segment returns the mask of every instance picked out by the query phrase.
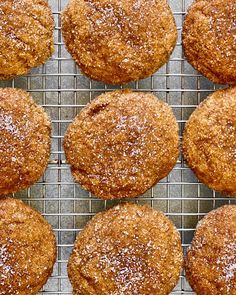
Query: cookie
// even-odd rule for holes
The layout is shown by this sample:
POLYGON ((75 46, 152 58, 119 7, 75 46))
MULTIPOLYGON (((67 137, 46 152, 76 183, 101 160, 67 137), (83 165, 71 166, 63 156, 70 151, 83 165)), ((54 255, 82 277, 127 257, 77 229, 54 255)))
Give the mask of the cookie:
POLYGON ((186 273, 188 281, 195 292, 200 295, 236 295, 236 205, 227 205, 210 212, 204 218, 204 219, 199 222, 191 247, 188 249, 186 259, 186 273))
POLYGON ((54 50, 53 39, 54 19, 50 8, 46 0, 1 0, 0 3, 0 54, 0 80, 10 79, 16 76, 26 74, 33 68, 45 63, 52 54, 54 50))
POLYGON ((234 0, 229 0, 223 1, 219 0, 203 1, 198 0, 193 3, 188 12, 184 22, 183 31, 183 43, 185 55, 188 61, 193 67, 210 80, 215 83, 232 85, 236 83, 236 44, 235 40, 236 30, 235 22, 236 14, 236 4, 234 0))
POLYGON ((51 133, 51 123, 47 115, 42 108, 35 103, 28 93, 23 90, 11 88, 0 88, 0 195, 10 194, 26 188, 35 183, 43 174, 47 166, 49 160, 51 141, 50 137, 51 133))
POLYGON ((93 79, 105 82, 111 84, 121 84, 145 78, 151 75, 167 62, 175 46, 177 37, 177 30, 173 15, 166 1, 167 0, 148 0, 144 1, 136 0, 123 1, 117 0, 71 0, 65 9, 62 14, 62 31, 66 47, 74 59, 79 65, 83 73, 93 79))
POLYGON ((65 135, 64 144, 64 148, 67 161, 71 166, 72 173, 76 181, 80 183, 82 187, 88 190, 100 198, 107 199, 130 197, 135 197, 142 194, 167 175, 172 169, 176 163, 179 151, 178 128, 176 120, 169 106, 165 103, 159 100, 153 95, 148 93, 134 92, 127 90, 122 91, 116 91, 103 94, 98 97, 85 107, 70 125, 65 135))
POLYGON ((210 95, 204 102, 202 102, 199 106, 192 114, 185 127, 183 138, 183 150, 184 156, 189 166, 200 180, 202 182, 211 188, 224 194, 234 196, 236 197, 236 142, 236 87, 227 89, 219 90, 210 95))
POLYGON ((51 227, 45 219, 41 215, 18 199, 5 198, 0 198, 0 294, 3 295, 36 295, 45 283, 52 272, 56 257, 56 240, 51 227))
POLYGON ((183 257, 181 245, 180 236, 172 222, 160 212, 156 211, 149 207, 126 203, 115 207, 107 211, 99 213, 92 219, 78 236, 68 264, 68 274, 73 287, 74 294, 99 295, 107 295, 112 294, 121 295, 141 295, 145 294, 154 295, 166 295, 170 293, 177 283, 181 270, 183 257))

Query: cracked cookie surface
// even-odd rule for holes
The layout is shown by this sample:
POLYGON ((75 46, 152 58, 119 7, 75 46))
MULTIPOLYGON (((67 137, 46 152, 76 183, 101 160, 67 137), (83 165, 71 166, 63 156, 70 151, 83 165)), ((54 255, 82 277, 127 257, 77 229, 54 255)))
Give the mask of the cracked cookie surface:
POLYGON ((170 293, 177 283, 181 271, 183 259, 180 236, 174 225, 164 214, 149 207, 128 203, 116 206, 109 210, 96 214, 77 237, 74 248, 69 260, 68 267, 68 274, 74 290, 73 295, 109 295, 113 294, 120 295, 166 295, 170 293))
POLYGON ((52 54, 54 50, 53 40, 54 18, 46 0, 1 0, 0 3, 0 66, 0 80, 4 80, 13 78, 19 75, 23 75, 27 73, 33 68, 45 63, 52 54))
POLYGON ((135 197, 145 192, 161 179, 168 175, 176 163, 179 152, 178 129, 178 125, 170 107, 165 103, 157 99, 154 95, 146 93, 127 91, 118 91, 102 94, 85 107, 69 126, 65 135, 64 144, 65 153, 67 161, 71 166, 71 170, 75 180, 81 184, 83 188, 87 189, 100 198, 107 199, 130 197, 135 197))
POLYGON ((36 295, 46 282, 52 271, 56 258, 56 240, 51 227, 45 219, 37 212, 19 200, 10 198, 0 198, 0 295, 36 295))
POLYGON ((236 36, 236 2, 233 0, 227 0, 223 1, 219 0, 213 0, 209 1, 199 0, 193 3, 188 12, 184 22, 183 31, 183 43, 185 56, 191 65, 202 74, 215 83, 232 85, 236 84, 236 44, 235 40, 236 36))
POLYGON ((191 245, 187 252, 186 261, 185 265, 187 278, 195 293, 201 295, 236 295, 236 205, 226 205, 209 213, 199 222, 191 245))
POLYGON ((10 194, 26 188, 38 181, 43 174, 47 166, 50 157, 51 137, 51 123, 48 115, 44 112, 43 108, 36 104, 28 93, 21 89, 7 88, 0 88, 0 174, 0 195, 10 194))
POLYGON ((65 9, 62 14, 62 31, 65 43, 68 50, 83 72, 91 78, 111 84, 121 84, 144 78, 151 75, 167 62, 175 46, 177 37, 177 31, 173 15, 166 1, 167 0, 101 0, 71 0, 65 9))
POLYGON ((211 188, 224 194, 228 194, 232 196, 236 197, 236 111, 236 87, 216 91, 203 101, 192 114, 186 124, 183 136, 183 153, 186 160, 191 169, 195 172, 196 176, 205 184, 211 188))

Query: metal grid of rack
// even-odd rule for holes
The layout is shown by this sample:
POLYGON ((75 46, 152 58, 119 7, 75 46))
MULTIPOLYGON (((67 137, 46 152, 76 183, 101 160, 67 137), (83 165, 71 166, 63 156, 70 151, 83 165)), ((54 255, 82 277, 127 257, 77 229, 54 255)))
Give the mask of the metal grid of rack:
MULTIPOLYGON (((71 176, 69 167, 66 163, 62 146, 64 133, 68 125, 82 108, 92 99, 103 92, 113 90, 120 87, 105 84, 90 80, 82 74, 65 49, 60 31, 60 12, 67 3, 67 0, 49 0, 55 19, 55 52, 52 58, 43 66, 34 70, 26 76, 17 78, 11 81, 0 82, 0 87, 16 87, 25 89, 30 92, 36 102, 43 106, 52 119, 53 126, 51 159, 47 171, 40 181, 29 189, 16 194, 16 197, 23 200, 42 213, 45 218, 52 224, 57 238, 58 246, 58 257, 53 274, 40 294, 46 295, 53 294, 73 294, 67 276, 67 261, 72 249, 75 238, 77 234, 94 214, 119 202, 120 201, 101 201, 86 191, 82 190, 79 185, 75 184, 71 176)), ((199 182, 180 156, 176 166, 170 175, 142 196, 128 201, 148 204, 165 212, 175 224, 181 235, 184 252, 190 243, 198 220, 212 209, 227 203, 233 203, 234 200, 216 193, 199 182)), ((184 59, 181 42, 181 35, 182 25, 185 13, 192 0, 168 0, 174 14, 178 29, 178 42, 169 62, 152 76, 144 80, 123 86, 142 91, 150 91, 171 105, 179 123, 181 137, 184 125, 189 116, 199 103, 211 92, 220 87, 210 82, 195 71, 184 59)), ((194 294, 187 282, 183 272, 179 282, 172 294, 194 294)))

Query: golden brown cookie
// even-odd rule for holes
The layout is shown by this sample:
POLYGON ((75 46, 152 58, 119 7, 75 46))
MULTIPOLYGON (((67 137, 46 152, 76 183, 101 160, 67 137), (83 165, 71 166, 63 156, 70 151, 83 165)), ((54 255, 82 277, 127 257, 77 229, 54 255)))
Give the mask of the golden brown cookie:
POLYGON ((236 84, 236 44, 235 40, 236 32, 235 20, 236 18, 236 4, 235 0, 223 0, 200 1, 198 0, 191 6, 185 19, 183 30, 183 43, 185 55, 189 63, 197 70, 210 80, 216 83, 233 85, 236 84))
POLYGON ((172 222, 162 213, 147 206, 139 206, 135 204, 127 203, 117 206, 107 211, 99 213, 92 219, 78 236, 68 264, 68 274, 74 290, 73 294, 94 295, 108 295, 112 294, 121 295, 166 295, 170 293, 177 283, 181 270, 183 257, 181 245, 180 236, 172 222))
POLYGON ((86 106, 70 125, 65 135, 64 146, 66 158, 71 167, 72 173, 76 181, 80 183, 82 187, 90 191, 97 196, 104 199, 108 199, 130 197, 136 197, 146 191, 169 173, 176 163, 179 151, 178 128, 176 120, 169 106, 165 103, 159 100, 153 95, 149 93, 134 92, 126 90, 124 91, 116 91, 103 94, 98 97, 91 103, 86 106))
POLYGON ((51 227, 45 219, 41 215, 18 199, 5 198, 0 198, 0 295, 36 295, 45 283, 52 272, 56 257, 56 240, 51 227))
POLYGON ((62 14, 62 31, 66 47, 74 59, 79 65, 84 73, 93 79, 112 84, 121 84, 147 77, 151 75, 167 62, 175 46, 177 37, 177 31, 174 18, 166 0, 128 0, 71 0, 65 9, 62 14))
POLYGON ((210 212, 199 223, 191 246, 188 250, 186 260, 186 274, 189 282, 194 291, 199 295, 236 295, 236 205, 227 205, 210 212))
POLYGON ((26 188, 35 183, 43 174, 47 166, 49 160, 51 141, 50 137, 51 133, 51 123, 47 115, 42 108, 35 103, 28 93, 23 90, 11 88, 0 88, 0 195, 12 193, 26 188))
POLYGON ((46 62, 47 60, 52 54, 54 50, 53 39, 54 19, 50 8, 46 0, 1 0, 0 5, 0 80, 10 79, 18 75, 25 75, 31 68, 36 67, 46 62))
POLYGON ((211 188, 224 194, 228 194, 236 197, 236 112, 236 87, 216 91, 205 100, 192 114, 185 127, 183 139, 183 153, 188 164, 200 180, 211 188))

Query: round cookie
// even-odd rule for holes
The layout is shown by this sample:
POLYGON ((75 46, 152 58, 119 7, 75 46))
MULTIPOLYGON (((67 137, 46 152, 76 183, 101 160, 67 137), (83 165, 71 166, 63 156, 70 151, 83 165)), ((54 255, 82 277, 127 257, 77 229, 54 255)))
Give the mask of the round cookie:
POLYGON ((198 107, 192 114, 185 127, 183 138, 183 150, 184 156, 189 166, 200 180, 202 182, 211 188, 224 194, 227 194, 236 197, 236 118, 236 87, 234 87, 214 92, 204 101, 198 107))
POLYGON ((56 258, 56 240, 51 227, 45 219, 41 215, 18 199, 2 198, 0 200, 0 284, 0 294, 3 295, 33 295, 37 294, 46 282, 49 276, 51 275, 56 258))
POLYGON ((186 261, 185 265, 187 278, 194 291, 199 295, 236 295, 236 205, 226 205, 207 214, 198 224, 192 244, 187 252, 186 261))
POLYGON ((164 214, 149 207, 126 203, 116 206, 109 210, 97 214, 87 225, 77 237, 74 248, 69 260, 68 267, 68 274, 74 290, 74 294, 99 295, 117 294, 130 295, 165 295, 170 293, 177 283, 181 270, 183 257, 181 245, 180 236, 174 225, 164 214))
POLYGON ((26 188, 35 183, 43 174, 47 166, 49 160, 51 141, 50 137, 51 133, 51 123, 47 115, 42 108, 35 103, 28 93, 23 90, 11 88, 0 88, 0 174, 0 195, 12 193, 26 188))
POLYGON ((108 199, 130 197, 135 197, 142 194, 161 179, 167 176, 176 163, 179 151, 178 128, 176 120, 169 106, 165 103, 159 100, 153 95, 148 93, 134 92, 127 90, 123 91, 118 91, 102 94, 85 107, 70 125, 65 135, 64 146, 66 158, 71 167, 72 173, 76 181, 80 183, 82 187, 90 191, 97 196, 104 199, 108 199))
POLYGON ((148 0, 144 1, 136 0, 102 0, 71 0, 65 9, 62 14, 62 31, 66 47, 83 72, 91 78, 111 84, 121 84, 145 78, 151 75, 167 62, 175 46, 177 37, 177 31, 173 15, 166 1, 167 0, 148 0))
POLYGON ((0 3, 0 53, 0 80, 10 79, 18 75, 23 75, 30 71, 33 68, 45 63, 52 54, 54 50, 53 40, 54 18, 46 0, 1 0, 0 3))
POLYGON ((236 44, 235 40, 236 30, 235 22, 236 14, 236 4, 234 0, 213 0, 209 1, 196 1, 190 8, 184 22, 183 31, 183 43, 185 55, 188 61, 193 67, 210 80, 216 83, 223 84, 227 84, 231 85, 236 84, 236 44))

